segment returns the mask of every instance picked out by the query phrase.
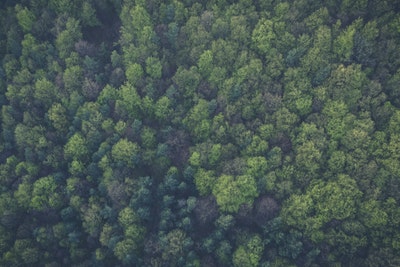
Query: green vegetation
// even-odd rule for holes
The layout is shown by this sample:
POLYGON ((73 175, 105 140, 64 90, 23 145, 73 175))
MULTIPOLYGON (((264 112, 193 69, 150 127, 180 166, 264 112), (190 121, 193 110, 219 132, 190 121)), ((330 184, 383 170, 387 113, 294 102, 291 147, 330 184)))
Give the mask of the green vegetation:
POLYGON ((196 1, 192 0, 72 0, 8 0, 0 5, 0 266, 305 266, 400 266, 400 6, 397 1, 225 0, 196 1))

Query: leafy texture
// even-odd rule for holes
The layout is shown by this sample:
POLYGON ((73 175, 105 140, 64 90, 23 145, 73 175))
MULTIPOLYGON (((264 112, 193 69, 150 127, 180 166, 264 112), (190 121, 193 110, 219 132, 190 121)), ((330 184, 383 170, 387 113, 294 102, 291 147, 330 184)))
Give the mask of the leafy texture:
POLYGON ((397 1, 360 0, 322 1, 296 0, 203 0, 89 0, 1 1, 0 9, 0 266, 300 266, 400 266, 400 7, 397 1))

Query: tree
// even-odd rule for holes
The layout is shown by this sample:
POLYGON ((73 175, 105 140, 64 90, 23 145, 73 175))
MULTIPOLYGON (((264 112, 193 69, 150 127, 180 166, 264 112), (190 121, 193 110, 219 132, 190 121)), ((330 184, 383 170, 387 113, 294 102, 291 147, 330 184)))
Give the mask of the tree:
POLYGON ((19 206, 25 209, 28 209, 31 204, 32 192, 32 186, 31 184, 27 182, 23 182, 18 185, 18 189, 14 192, 14 196, 19 206))
POLYGON ((70 137, 68 141, 64 147, 64 154, 66 159, 86 160, 87 157, 89 153, 87 146, 87 143, 84 137, 79 133, 75 133, 74 135, 70 137))
POLYGON ((59 103, 54 103, 49 109, 47 113, 47 115, 51 122, 54 128, 61 133, 66 133, 68 128, 68 122, 67 111, 63 105, 59 103))
POLYGON ((117 143, 113 145, 111 152, 111 154, 114 160, 117 165, 125 165, 128 167, 134 167, 139 161, 139 156, 140 158, 139 151, 140 153, 139 147, 137 144, 130 141, 124 138, 125 139, 120 139, 117 143))
POLYGON ((125 83, 127 84, 122 85, 119 92, 120 98, 116 100, 116 108, 121 115, 123 115, 128 118, 135 119, 140 119, 141 117, 141 112, 143 104, 141 98, 137 92, 136 88, 132 85, 129 83, 125 83))
POLYGON ((315 174, 316 174, 320 167, 320 163, 322 156, 322 155, 321 151, 316 148, 314 142, 310 141, 304 143, 296 148, 296 163, 299 167, 300 168, 308 173, 315 174))
POLYGON ((78 91, 82 88, 83 78, 83 72, 81 67, 77 65, 76 65, 69 67, 64 71, 63 78, 65 88, 70 92, 74 91, 78 91))
POLYGON ((134 86, 137 86, 141 84, 141 80, 143 79, 144 72, 142 67, 140 64, 134 63, 132 64, 131 64, 126 68, 125 75, 128 82, 134 86))
POLYGON ((172 80, 176 83, 178 92, 182 94, 185 99, 188 99, 193 98, 200 81, 200 75, 197 70, 197 67, 193 67, 189 69, 179 67, 174 76, 172 80))
POLYGON ((137 245, 133 240, 129 238, 126 238, 121 241, 118 242, 113 249, 115 257, 119 260, 124 264, 127 265, 133 264, 136 262, 137 258, 135 251, 137 250, 137 245))
POLYGON ((360 31, 355 33, 354 40, 354 48, 353 55, 357 61, 359 63, 366 67, 370 67, 371 68, 375 66, 377 58, 374 52, 377 48, 377 44, 376 40, 379 34, 379 31, 377 27, 377 20, 371 20, 366 23, 360 31))
POLYGON ((162 244, 163 246, 162 259, 172 265, 177 265, 182 259, 189 249, 190 243, 190 239, 187 237, 185 232, 179 229, 175 229, 167 233, 164 240, 162 244))
POLYGON ((364 224, 368 229, 372 230, 377 228, 386 227, 386 226, 388 222, 388 215, 382 207, 380 202, 376 200, 371 199, 362 203, 362 205, 360 209, 361 218, 364 224))
POLYGON ((302 116, 309 114, 311 111, 312 102, 312 98, 310 92, 311 84, 307 76, 298 68, 294 69, 290 68, 285 72, 284 84, 285 84, 283 100, 288 105, 286 105, 289 109, 291 111, 302 116))
POLYGON ((36 18, 34 13, 26 7, 22 7, 21 5, 17 4, 15 7, 16 12, 16 16, 19 24, 23 30, 25 32, 29 32, 32 30, 34 22, 35 22, 36 18))
POLYGON ((67 21, 65 25, 65 30, 61 31, 57 36, 56 42, 56 46, 59 53, 59 55, 62 59, 66 59, 70 54, 73 50, 76 42, 80 40, 82 37, 81 29, 80 28, 79 21, 75 19, 70 17, 67 21))
POLYGON ((301 65, 303 69, 307 73, 312 77, 315 84, 319 84, 323 82, 327 78, 325 73, 327 69, 329 74, 329 66, 331 61, 332 55, 331 51, 332 47, 332 29, 325 25, 319 25, 317 29, 314 34, 313 43, 311 48, 307 52, 300 60, 301 65), (318 78, 318 74, 321 75, 323 76, 319 77, 318 78))
POLYGON ((276 36, 273 30, 273 23, 271 20, 265 19, 260 19, 254 29, 252 35, 252 42, 258 50, 260 52, 264 55, 265 55, 271 50, 273 42, 276 38, 276 36))
POLYGON ((83 2, 81 10, 81 17, 84 24, 85 25, 92 26, 90 27, 98 26, 100 23, 97 17, 96 16, 96 11, 94 7, 89 3, 87 2, 83 2))
POLYGON ((48 177, 43 177, 34 182, 32 192, 32 197, 30 207, 36 210, 41 211, 45 211, 49 209, 57 209, 61 207, 62 203, 62 195, 54 177, 52 176, 46 176, 48 177))
POLYGON ((125 229, 129 227, 131 225, 138 222, 138 218, 134 211, 131 208, 127 207, 126 207, 119 212, 118 220, 121 226, 125 229))
POLYGON ((247 159, 247 167, 246 174, 247 174, 253 177, 258 180, 259 179, 266 175, 266 174, 269 169, 269 165, 265 157, 258 156, 256 157, 251 157, 247 159))
POLYGON ((343 101, 347 105, 350 110, 356 110, 358 100, 360 99, 364 90, 365 85, 366 81, 366 77, 365 73, 361 70, 361 66, 352 64, 346 67, 344 65, 340 65, 334 70, 329 78, 326 83, 329 94, 332 100, 337 101, 343 101))
POLYGON ((59 98, 56 86, 51 82, 45 78, 43 78, 36 81, 35 86, 34 96, 37 101, 38 101, 40 105, 43 105, 46 110, 55 102, 59 98))
POLYGON ((278 204, 275 199, 272 198, 267 196, 261 196, 261 197, 257 199, 254 205, 254 219, 257 224, 261 226, 264 226, 266 222, 270 220, 276 216, 280 210, 280 206, 278 204))
POLYGON ((156 101, 154 109, 154 114, 156 118, 157 119, 161 122, 164 122, 168 120, 172 114, 173 110, 172 104, 173 104, 169 97, 165 96, 162 96, 156 101))
POLYGON ((209 77, 212 72, 213 68, 213 55, 211 50, 206 50, 201 54, 197 65, 198 65, 199 71, 203 76, 204 77, 209 77))
POLYGON ((218 178, 212 191, 214 195, 221 210, 225 212, 237 212, 242 204, 252 205, 254 198, 258 196, 256 184, 254 178, 248 175, 242 175, 235 177, 231 175, 223 175, 218 178))
POLYGON ((297 115, 291 112, 285 107, 283 107, 276 111, 274 114, 275 119, 274 120, 276 123, 276 129, 277 131, 281 131, 286 133, 293 129, 296 124, 297 124, 299 119, 297 115))
POLYGON ((236 266, 244 266, 248 267, 259 266, 259 264, 263 251, 263 246, 262 239, 257 235, 255 235, 249 239, 245 244, 238 247, 233 256, 233 265, 236 266))
POLYGON ((198 221, 200 227, 204 227, 206 229, 208 228, 210 223, 214 222, 217 219, 218 215, 218 207, 214 196, 210 195, 205 197, 199 198, 196 201, 196 205, 194 209, 194 213, 197 221, 198 221))
POLYGON ((43 128, 39 126, 29 127, 24 124, 18 124, 15 128, 15 141, 17 145, 17 146, 21 151, 25 151, 26 148, 29 148, 35 151, 35 150, 39 150, 47 146, 47 141, 45 137, 44 136, 44 128, 43 128))
POLYGON ((327 118, 326 120, 326 124, 325 128, 328 134, 332 139, 336 140, 340 140, 346 133, 349 129, 351 124, 355 119, 353 114, 350 114, 347 105, 342 101, 329 101, 325 106, 322 112, 327 118))
POLYGON ((203 99, 199 99, 199 101, 188 113, 188 114, 183 121, 184 124, 188 129, 196 140, 206 140, 210 133, 211 127, 211 123, 209 119, 211 111, 209 102, 203 99))
POLYGON ((142 131, 141 136, 142 145, 146 148, 151 149, 149 148, 154 148, 156 145, 156 133, 154 129, 148 127, 144 127, 142 131))
POLYGON ((156 79, 160 79, 162 75, 162 67, 161 63, 159 59, 154 57, 148 57, 146 60, 146 72, 151 78, 156 79))
POLYGON ((232 16, 230 20, 231 38, 234 41, 240 44, 241 45, 248 45, 250 37, 250 31, 248 25, 247 19, 245 16, 241 15, 239 16, 232 16))
POLYGON ((306 194, 300 195, 292 195, 285 203, 282 210, 282 217, 287 224, 293 226, 297 225, 301 229, 305 230, 306 235, 310 237, 315 242, 322 242, 324 238, 323 235, 323 229, 327 230, 331 229, 324 226, 330 221, 352 219, 356 217, 357 206, 360 200, 362 193, 357 187, 356 182, 346 175, 339 174, 336 180, 327 182, 317 182, 309 187, 306 194))
POLYGON ((343 62, 349 61, 353 51, 354 41, 354 36, 359 27, 362 22, 361 19, 359 19, 355 21, 339 34, 339 36, 334 40, 333 45, 333 50, 336 54, 340 61, 343 62))
POLYGON ((344 152, 339 150, 335 150, 331 155, 331 156, 328 161, 328 166, 330 170, 334 173, 339 173, 343 170, 346 163, 346 156, 344 152))
POLYGON ((196 188, 201 196, 206 196, 210 194, 214 185, 216 181, 216 178, 214 172, 210 170, 206 170, 202 168, 199 168, 195 174, 194 177, 195 185, 196 183, 196 188))
POLYGON ((34 264, 32 265, 38 264, 40 258, 40 254, 38 248, 34 246, 34 244, 33 240, 29 239, 17 239, 14 244, 13 251, 13 252, 17 258, 21 258, 23 263, 27 265, 29 265, 34 264))

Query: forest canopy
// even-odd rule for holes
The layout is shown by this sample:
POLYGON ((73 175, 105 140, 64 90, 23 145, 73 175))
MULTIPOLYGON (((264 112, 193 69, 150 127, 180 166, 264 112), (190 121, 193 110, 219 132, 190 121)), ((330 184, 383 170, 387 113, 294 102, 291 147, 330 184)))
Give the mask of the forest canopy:
POLYGON ((165 0, 88 0, 7 0, 0 3, 0 266, 274 266, 400 266, 400 5, 397 1, 335 0, 324 1, 304 0, 165 0))

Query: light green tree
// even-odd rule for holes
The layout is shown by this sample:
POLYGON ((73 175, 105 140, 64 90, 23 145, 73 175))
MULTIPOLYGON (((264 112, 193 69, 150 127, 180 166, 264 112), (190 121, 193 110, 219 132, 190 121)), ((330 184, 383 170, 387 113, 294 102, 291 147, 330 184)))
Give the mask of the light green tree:
POLYGON ((361 199, 362 193, 358 188, 355 180, 344 174, 339 174, 336 179, 328 182, 318 181, 311 185, 305 194, 299 195, 292 195, 284 204, 281 215, 286 224, 298 227, 306 232, 304 233, 315 242, 319 242, 323 240, 325 231, 329 230, 329 227, 325 229, 324 226, 332 220, 339 220, 354 219, 357 212, 357 206, 361 199))
POLYGON ((211 193, 215 183, 216 182, 216 178, 214 172, 210 170, 206 170, 202 168, 199 168, 195 174, 194 177, 195 184, 198 191, 201 196, 205 196, 211 193))
POLYGON ((70 17, 67 21, 65 26, 65 30, 61 31, 58 35, 56 41, 56 46, 59 53, 59 55, 62 59, 66 59, 70 54, 73 51, 75 43, 81 39, 82 38, 82 34, 81 29, 79 23, 79 21, 75 19, 70 17))
POLYGON ((159 59, 154 57, 148 57, 146 60, 146 72, 151 78, 156 79, 160 79, 162 74, 162 67, 161 63, 159 59))
POLYGON ((142 107, 143 105, 142 100, 137 91, 135 87, 129 83, 122 85, 120 89, 120 97, 116 102, 116 107, 119 112, 124 115, 132 119, 139 119, 141 114, 142 107))
POLYGON ((240 245, 236 250, 233 255, 233 265, 239 267, 252 267, 259 266, 259 262, 260 262, 263 251, 263 242, 259 235, 255 235, 249 239, 244 245, 240 245))
POLYGON ((47 113, 47 115, 55 129, 62 133, 66 132, 68 128, 68 122, 67 111, 65 107, 62 104, 58 103, 54 103, 50 108, 47 113))
POLYGON ((44 211, 48 209, 59 209, 62 204, 62 195, 54 177, 52 176, 48 176, 39 179, 33 183, 32 196, 30 207, 36 210, 40 211, 44 211))
POLYGON ((129 167, 134 167, 138 161, 139 159, 139 154, 140 150, 138 145, 135 143, 128 140, 124 138, 125 139, 120 139, 117 143, 113 145, 111 152, 112 157, 117 164, 123 164, 129 167))
POLYGON ((18 19, 18 24, 20 25, 24 32, 30 32, 36 19, 34 13, 31 11, 26 7, 22 7, 22 6, 18 4, 15 6, 17 21, 18 19))
POLYGON ((67 142, 65 146, 64 147, 64 154, 66 159, 70 159, 83 160, 87 157, 89 152, 87 147, 86 144, 87 143, 84 137, 79 133, 75 133, 67 142))
POLYGON ((264 55, 268 53, 271 49, 271 45, 273 41, 277 38, 273 29, 273 21, 266 19, 260 19, 255 27, 255 28, 252 34, 252 42, 258 50, 260 52, 264 55))
POLYGON ((242 204, 247 204, 252 205, 254 198, 258 196, 258 192, 254 178, 248 175, 241 175, 235 177, 231 175, 222 175, 217 180, 212 191, 214 195, 221 210, 225 212, 237 212, 242 204))

